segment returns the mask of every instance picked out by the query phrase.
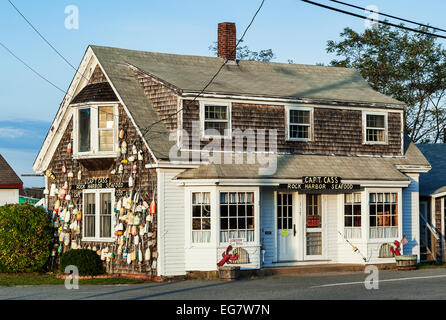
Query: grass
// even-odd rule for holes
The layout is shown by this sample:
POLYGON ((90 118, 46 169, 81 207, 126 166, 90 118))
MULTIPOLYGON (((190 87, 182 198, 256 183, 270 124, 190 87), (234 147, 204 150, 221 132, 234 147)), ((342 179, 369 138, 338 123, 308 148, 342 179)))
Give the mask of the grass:
MULTIPOLYGON (((11 286, 34 285, 64 285, 65 281, 66 280, 57 278, 55 274, 35 273, 9 274, 11 273, 0 273, 0 286, 11 286)), ((81 279, 79 281, 79 285, 103 285, 126 284, 137 284, 150 282, 149 280, 135 279, 130 279, 118 277, 112 278, 103 278, 81 279)))
POLYGON ((446 263, 442 262, 443 263, 421 263, 417 265, 417 269, 421 269, 438 268, 446 268, 446 263))

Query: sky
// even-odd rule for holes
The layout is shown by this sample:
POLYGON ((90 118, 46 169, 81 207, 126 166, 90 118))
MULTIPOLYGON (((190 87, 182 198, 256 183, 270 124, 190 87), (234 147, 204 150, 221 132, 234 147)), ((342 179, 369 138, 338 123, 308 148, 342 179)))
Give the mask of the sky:
MULTIPOLYGON (((224 1, 194 0, 135 0, 131 1, 101 0, 90 1, 86 0, 41 0, 37 1, 21 0, 11 0, 26 17, 73 66, 78 66, 89 44, 157 52, 206 56, 212 55, 208 48, 217 38, 217 23, 227 21, 236 23, 238 35, 242 34, 262 0, 228 0, 224 1), (78 28, 66 28, 66 20, 72 12, 70 5, 78 9, 78 28)), ((0 46, 0 152, 19 175, 33 172, 32 165, 61 102, 64 94, 37 76, 0 46)), ((339 34, 347 26, 361 33, 365 28, 364 20, 334 12, 296 0, 267 0, 245 37, 244 44, 252 50, 272 49, 275 55, 275 62, 287 62, 290 58, 296 63, 307 64, 328 63, 336 57, 325 52, 327 40, 339 40, 339 34)), ((75 71, 54 52, 31 28, 6 0, 0 0, 0 42, 7 46, 20 58, 63 90, 67 90, 75 71)), ((375 5, 379 11, 445 29, 444 14, 446 10, 446 0, 421 1, 417 0, 358 0, 343 0, 362 7, 375 5)), ((25 187, 43 186, 44 178, 22 177, 25 187)), ((364 15, 363 11, 341 6, 327 0, 313 0, 364 15)))

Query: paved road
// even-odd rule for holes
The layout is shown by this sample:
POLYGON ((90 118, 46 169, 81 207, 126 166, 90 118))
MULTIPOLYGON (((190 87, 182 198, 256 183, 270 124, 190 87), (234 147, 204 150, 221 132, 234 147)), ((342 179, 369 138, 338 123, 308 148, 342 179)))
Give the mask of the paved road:
POLYGON ((133 285, 80 285, 79 290, 67 290, 63 285, 49 286, 34 286, 0 287, 0 299, 20 300, 25 299, 42 299, 81 300, 102 299, 133 300, 156 299, 180 299, 203 300, 210 299, 223 300, 234 299, 238 300, 309 299, 446 299, 446 268, 437 268, 403 272, 399 271, 380 271, 379 276, 379 289, 367 290, 364 281, 368 275, 363 273, 297 276, 266 277, 261 279, 226 282, 215 280, 189 280, 133 285))

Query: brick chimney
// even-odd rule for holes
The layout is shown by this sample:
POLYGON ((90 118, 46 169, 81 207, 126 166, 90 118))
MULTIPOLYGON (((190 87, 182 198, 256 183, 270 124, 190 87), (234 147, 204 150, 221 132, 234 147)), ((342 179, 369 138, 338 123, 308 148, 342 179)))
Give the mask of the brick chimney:
POLYGON ((236 60, 236 28, 235 23, 231 22, 223 22, 218 24, 218 57, 222 57, 234 61, 236 60))

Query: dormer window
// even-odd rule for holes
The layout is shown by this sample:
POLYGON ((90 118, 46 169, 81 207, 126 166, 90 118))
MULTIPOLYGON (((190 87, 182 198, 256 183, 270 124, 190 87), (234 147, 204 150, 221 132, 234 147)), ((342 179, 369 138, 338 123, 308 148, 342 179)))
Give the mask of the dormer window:
POLYGON ((118 118, 117 106, 109 105, 88 105, 86 106, 73 107, 73 115, 74 133, 73 150, 75 156, 116 156, 117 140, 117 116, 118 118))
POLYGON ((287 107, 287 120, 288 140, 299 141, 310 141, 312 138, 312 114, 313 110, 312 108, 294 107, 287 107))
POLYGON ((364 140, 364 143, 369 144, 387 144, 387 113, 364 113, 363 116, 364 140))

